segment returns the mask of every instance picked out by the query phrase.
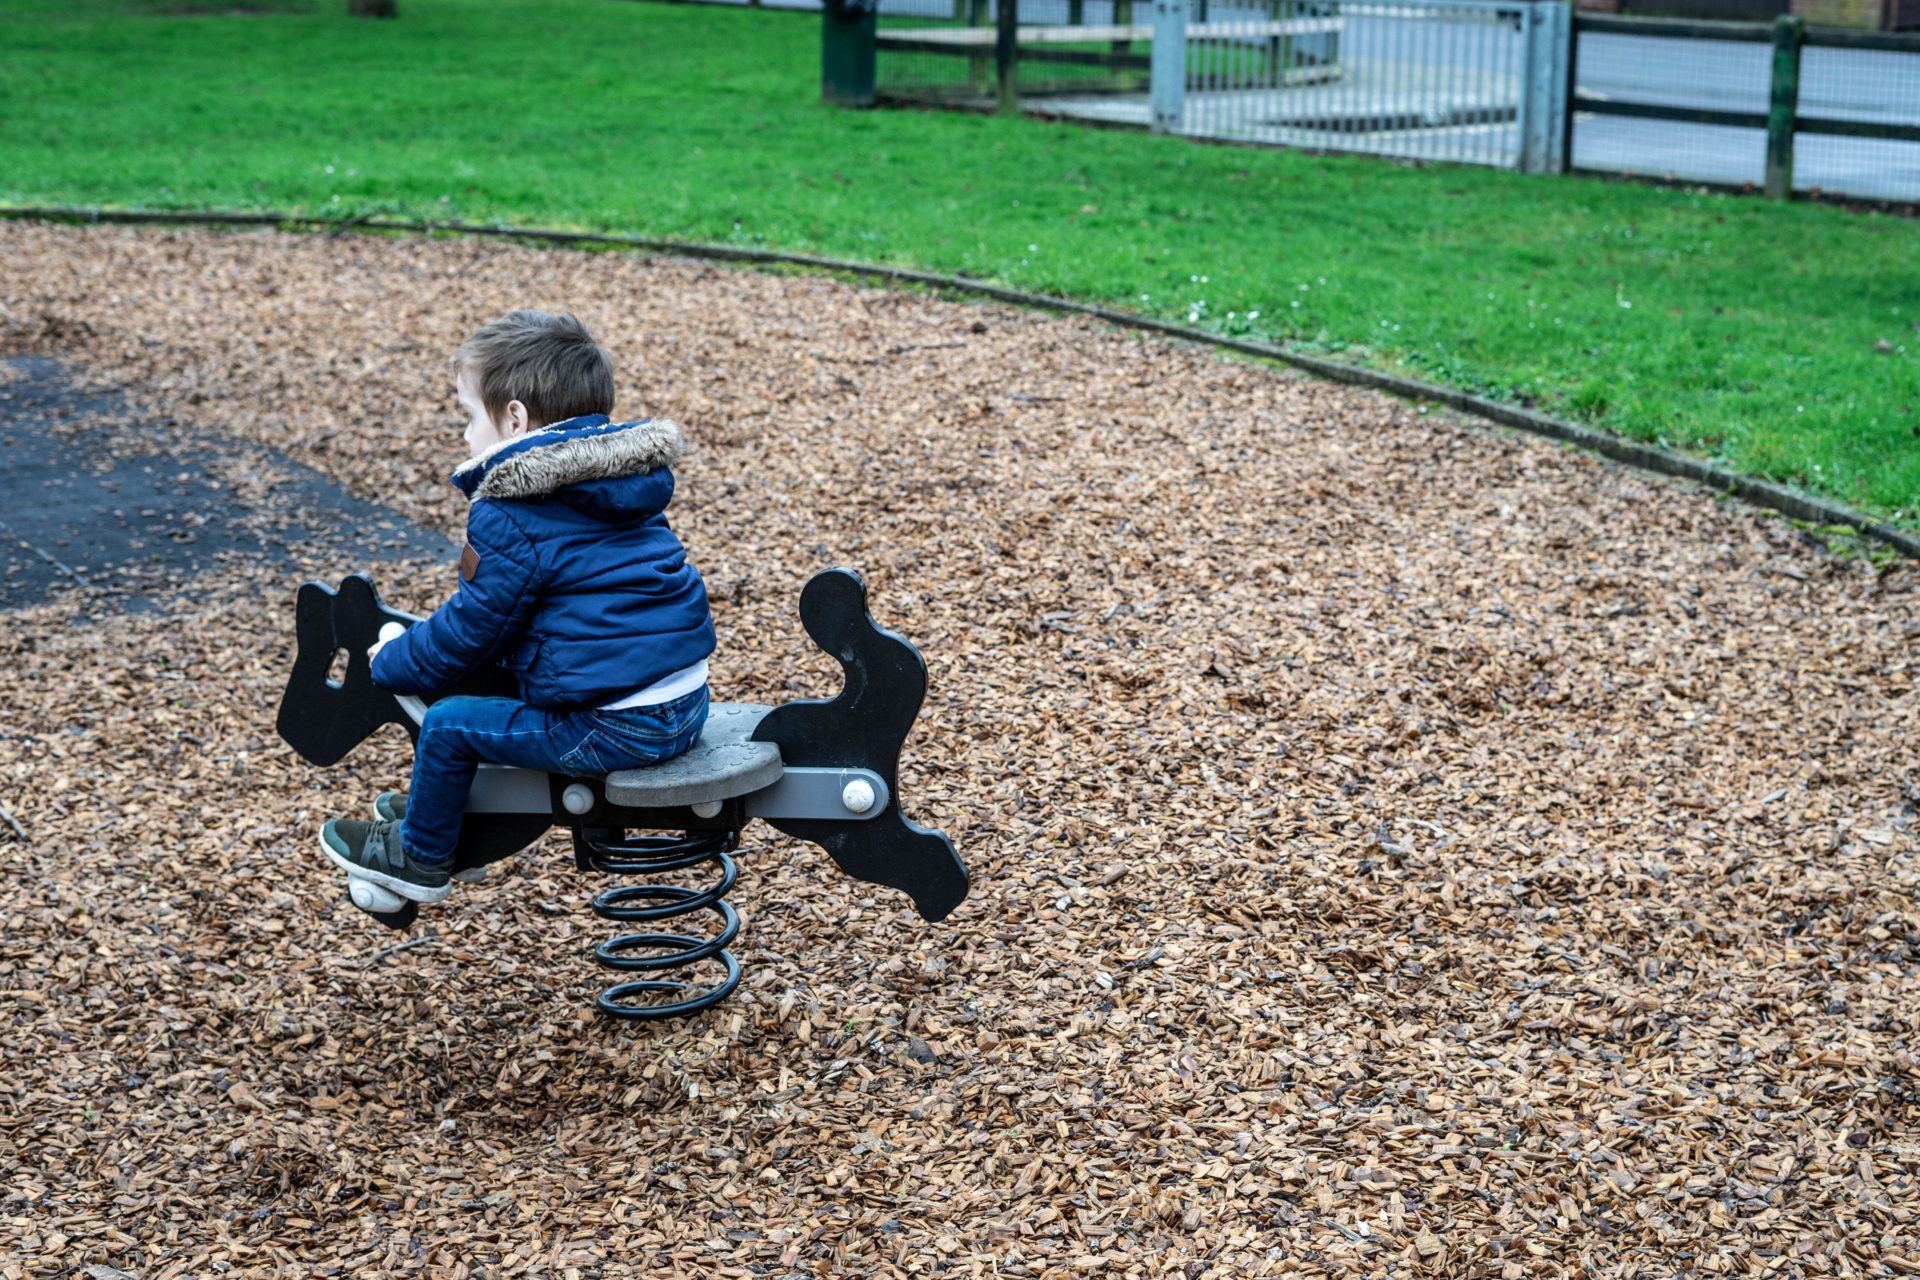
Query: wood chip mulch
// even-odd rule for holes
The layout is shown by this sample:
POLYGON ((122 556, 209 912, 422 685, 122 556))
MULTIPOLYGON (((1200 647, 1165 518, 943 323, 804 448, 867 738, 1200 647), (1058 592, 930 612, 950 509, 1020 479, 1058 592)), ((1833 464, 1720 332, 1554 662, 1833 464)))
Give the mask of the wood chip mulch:
MULTIPOLYGON (((0 352, 56 355, 112 380, 191 445, 227 432, 265 443, 442 531, 459 531, 459 428, 445 357, 470 328, 515 304, 575 307, 622 361, 621 413, 673 415, 693 438, 674 518, 715 597, 719 697, 772 702, 832 687, 794 612, 800 584, 825 564, 861 567, 880 617, 924 648, 933 686, 902 777, 910 814, 953 835, 976 877, 971 901, 939 927, 762 826, 747 833, 741 993, 715 1014, 674 1026, 611 1025, 587 1012, 603 978, 583 953, 608 934, 557 836, 395 936, 349 906, 312 833, 405 776, 397 732, 323 772, 294 759, 270 727, 291 651, 292 578, 236 563, 160 614, 131 615, 79 593, 5 616, 0 645, 0 1277, 277 1275, 1174 1277, 1871 1275, 1920 1271, 1920 709, 1916 573, 1829 559, 1780 522, 1535 441, 1485 432, 1386 398, 1087 324, 838 283, 648 259, 469 242, 0 226, 0 352)), ((447 586, 447 564, 380 568, 389 597, 426 608, 447 586)))

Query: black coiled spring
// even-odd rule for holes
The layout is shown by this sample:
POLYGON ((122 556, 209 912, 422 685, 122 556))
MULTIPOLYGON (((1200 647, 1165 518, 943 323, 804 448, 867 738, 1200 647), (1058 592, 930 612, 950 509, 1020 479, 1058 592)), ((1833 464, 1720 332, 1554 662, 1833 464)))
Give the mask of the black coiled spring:
POLYGON ((599 965, 627 972, 656 973, 677 969, 712 958, 724 965, 725 975, 720 984, 683 999, 663 1004, 629 1004, 634 997, 691 990, 693 984, 671 979, 643 978, 622 982, 602 992, 596 1004, 603 1013, 619 1018, 653 1020, 686 1015, 712 1007, 732 993, 742 979, 739 961, 725 949, 739 931, 739 914, 724 898, 737 882, 739 870, 729 852, 737 846, 738 832, 689 833, 683 836, 643 836, 630 838, 620 831, 575 829, 576 858, 582 868, 617 875, 657 875, 711 862, 717 864, 721 879, 704 891, 680 885, 651 883, 615 886, 593 897, 592 910, 604 919, 626 922, 658 922, 711 908, 722 919, 719 933, 709 937, 660 932, 627 933, 598 946, 592 954, 599 965))

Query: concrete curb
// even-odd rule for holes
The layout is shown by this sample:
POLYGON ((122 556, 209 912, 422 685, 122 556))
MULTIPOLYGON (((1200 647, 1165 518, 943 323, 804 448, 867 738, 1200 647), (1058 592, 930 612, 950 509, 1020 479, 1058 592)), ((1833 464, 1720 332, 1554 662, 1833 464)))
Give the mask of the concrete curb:
POLYGON ((687 257, 765 265, 785 265, 958 292, 1052 312, 1086 315, 1123 328, 1154 333, 1280 362, 1333 381, 1368 387, 1411 399, 1431 401, 1510 428, 1572 444, 1642 471, 1693 481, 1709 489, 1808 523, 1847 527, 1894 548, 1909 559, 1920 560, 1920 535, 1893 527, 1837 503, 1769 481, 1742 475, 1673 451, 1447 387, 1300 352, 1275 344, 1229 337, 1096 304, 952 275, 827 257, 653 237, 363 216, 337 219, 269 213, 110 210, 61 207, 0 207, 0 218, 135 225, 225 225, 321 229, 336 235, 351 231, 445 234, 638 249, 687 257))

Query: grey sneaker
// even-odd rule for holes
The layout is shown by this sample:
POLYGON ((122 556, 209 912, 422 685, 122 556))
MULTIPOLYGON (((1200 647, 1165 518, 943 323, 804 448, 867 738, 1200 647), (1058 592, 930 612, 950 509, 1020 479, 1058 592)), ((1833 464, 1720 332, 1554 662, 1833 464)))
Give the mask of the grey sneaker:
MULTIPOLYGON (((404 819, 407 808, 407 794, 395 791, 382 792, 375 802, 374 811, 379 820, 396 823, 404 819)), ((487 866, 480 865, 453 872, 451 877, 456 881, 469 884, 483 882, 487 876, 487 866)))
POLYGON ((427 865, 411 858, 401 845, 396 824, 384 821, 370 823, 353 819, 333 819, 324 824, 319 837, 323 852, 352 878, 366 879, 416 903, 434 903, 444 900, 450 893, 450 877, 447 868, 427 865))

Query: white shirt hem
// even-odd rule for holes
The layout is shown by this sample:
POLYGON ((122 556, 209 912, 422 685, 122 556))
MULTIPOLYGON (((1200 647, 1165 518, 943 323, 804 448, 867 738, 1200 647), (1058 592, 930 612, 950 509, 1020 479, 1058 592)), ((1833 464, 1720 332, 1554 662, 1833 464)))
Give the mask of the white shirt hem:
POLYGON ((662 704, 693 693, 708 682, 708 661, 703 659, 697 663, 677 671, 646 687, 615 701, 599 706, 599 710, 624 710, 662 704))

